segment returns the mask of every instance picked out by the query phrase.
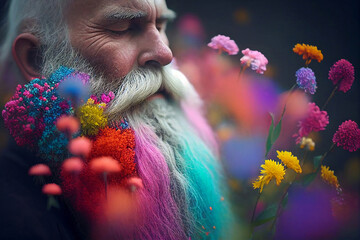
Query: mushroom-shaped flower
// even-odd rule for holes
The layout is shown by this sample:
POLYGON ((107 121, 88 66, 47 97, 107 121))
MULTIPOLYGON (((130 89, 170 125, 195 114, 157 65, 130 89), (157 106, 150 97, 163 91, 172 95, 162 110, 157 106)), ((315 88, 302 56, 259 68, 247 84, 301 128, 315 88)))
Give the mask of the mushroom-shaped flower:
POLYGON ((33 166, 29 169, 28 174, 32 176, 50 176, 51 174, 50 168, 47 165, 43 164, 37 164, 33 166))
POLYGON ((62 165, 62 169, 67 172, 75 173, 79 173, 83 169, 84 165, 83 161, 79 158, 77 157, 73 157, 65 160, 62 165))
POLYGON ((90 153, 92 145, 91 140, 85 137, 78 137, 78 138, 71 140, 68 147, 70 152, 75 155, 80 156, 87 157, 90 153))
POLYGON ((121 168, 120 163, 113 158, 111 157, 99 157, 91 160, 90 165, 90 169, 98 173, 116 173, 121 171, 121 168))
POLYGON ((63 115, 56 121, 56 126, 59 131, 68 133, 73 134, 79 131, 80 125, 79 121, 75 117, 63 115))
POLYGON ((42 191, 44 194, 51 195, 60 195, 62 194, 62 190, 61 190, 60 186, 54 183, 49 183, 51 184, 45 184, 42 189, 42 191))

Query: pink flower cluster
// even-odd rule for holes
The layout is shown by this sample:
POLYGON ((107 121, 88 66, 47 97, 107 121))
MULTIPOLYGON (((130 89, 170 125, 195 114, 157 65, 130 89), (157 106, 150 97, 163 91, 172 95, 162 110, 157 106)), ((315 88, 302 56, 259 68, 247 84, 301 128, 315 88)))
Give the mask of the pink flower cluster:
POLYGON ((340 59, 342 60, 337 61, 331 68, 329 72, 329 79, 333 82, 334 86, 338 84, 338 90, 340 91, 347 92, 351 87, 354 81, 354 68, 352 64, 348 61, 344 59, 340 59))
POLYGON ((306 118, 300 121, 299 122, 299 129, 298 134, 295 134, 294 137, 297 137, 296 142, 297 144, 300 143, 302 137, 305 137, 313 131, 317 132, 318 131, 324 130, 325 128, 329 123, 329 117, 326 111, 320 111, 319 107, 314 103, 309 103, 308 106, 308 113, 306 118))
POLYGON ((223 35, 218 35, 212 38, 210 43, 208 43, 208 46, 214 49, 218 49, 218 50, 227 52, 230 55, 235 55, 237 54, 239 50, 237 44, 232 40, 228 37, 223 35))
POLYGON ((26 107, 25 100, 24 98, 30 98, 34 95, 31 95, 28 90, 23 91, 23 87, 19 84, 16 89, 16 92, 12 99, 5 105, 5 110, 2 111, 2 115, 4 120, 5 125, 9 130, 11 135, 12 135, 19 146, 23 146, 28 145, 33 148, 38 138, 40 138, 45 127, 45 125, 42 118, 35 118, 29 115, 29 106, 26 107))
POLYGON ((93 95, 92 94, 90 98, 93 99, 95 104, 104 103, 106 104, 113 100, 115 98, 115 94, 111 91, 107 94, 103 94, 98 98, 97 96, 93 95))
POLYGON ((240 60, 241 64, 244 65, 251 66, 251 69, 257 72, 258 73, 263 74, 266 69, 266 65, 268 64, 268 60, 261 52, 257 51, 253 51, 248 48, 244 49, 246 50, 242 50, 242 52, 244 55, 240 60))
POLYGON ((356 122, 352 121, 353 120, 349 120, 347 121, 346 121, 341 124, 336 132, 333 137, 333 142, 339 146, 343 147, 344 150, 347 150, 351 152, 355 151, 360 148, 360 130, 356 122))

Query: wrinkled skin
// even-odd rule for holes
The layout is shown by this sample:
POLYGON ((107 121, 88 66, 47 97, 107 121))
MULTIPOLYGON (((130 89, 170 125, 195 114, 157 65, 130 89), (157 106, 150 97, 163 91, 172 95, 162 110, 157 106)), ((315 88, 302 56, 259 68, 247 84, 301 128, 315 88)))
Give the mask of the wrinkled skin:
POLYGON ((103 72, 109 79, 122 78, 132 70, 138 67, 143 67, 149 64, 163 66, 169 64, 173 58, 172 53, 168 46, 168 40, 165 32, 167 21, 173 17, 173 12, 168 9, 164 0, 75 0, 66 10, 66 19, 72 46, 99 71, 103 72))

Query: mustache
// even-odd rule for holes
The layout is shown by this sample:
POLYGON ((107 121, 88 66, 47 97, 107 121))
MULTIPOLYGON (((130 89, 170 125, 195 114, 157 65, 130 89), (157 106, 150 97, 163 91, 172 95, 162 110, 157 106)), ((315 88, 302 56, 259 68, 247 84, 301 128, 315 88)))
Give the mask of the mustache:
POLYGON ((140 105, 148 100, 153 95, 157 93, 161 93, 168 99, 178 102, 184 101, 190 104, 197 106, 201 106, 201 101, 196 91, 184 75, 180 72, 169 66, 160 67, 150 66, 134 69, 122 79, 114 79, 111 81, 105 77, 100 77, 90 80, 92 92, 97 95, 111 91, 115 93, 115 97, 111 105, 107 108, 106 112, 110 121, 116 121, 121 116, 125 117, 125 114, 139 108, 140 105))
POLYGON ((128 111, 137 106, 153 95, 161 89, 164 89, 163 78, 163 74, 160 68, 147 67, 149 68, 139 68, 133 70, 123 78, 120 85, 115 93, 115 97, 113 101, 107 111, 110 119, 113 116, 118 116, 128 111))

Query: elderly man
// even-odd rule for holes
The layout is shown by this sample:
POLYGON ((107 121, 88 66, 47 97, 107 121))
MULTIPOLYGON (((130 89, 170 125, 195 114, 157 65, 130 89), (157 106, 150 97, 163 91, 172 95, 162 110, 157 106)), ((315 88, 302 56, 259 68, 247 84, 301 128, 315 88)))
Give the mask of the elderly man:
POLYGON ((144 186, 139 195, 136 212, 138 221, 134 226, 110 223, 111 228, 100 228, 108 223, 86 219, 86 215, 78 214, 66 199, 62 201, 60 210, 52 209, 46 211, 46 197, 42 194, 39 186, 26 174, 30 166, 42 161, 36 153, 14 146, 9 146, 1 158, 1 239, 164 239, 228 239, 228 209, 224 200, 220 167, 216 157, 216 145, 210 129, 200 114, 201 102, 192 86, 182 74, 168 66, 173 58, 165 31, 167 22, 174 18, 174 13, 168 9, 164 0, 11 0, 9 6, 6 29, 7 34, 1 48, 2 66, 1 72, 6 81, 17 81, 22 84, 38 78, 48 77, 62 65, 91 75, 90 86, 92 94, 97 95, 110 91, 114 93, 114 100, 106 111, 109 122, 115 122, 121 118, 126 118, 134 132, 136 145, 135 149, 136 171, 144 186))

